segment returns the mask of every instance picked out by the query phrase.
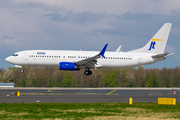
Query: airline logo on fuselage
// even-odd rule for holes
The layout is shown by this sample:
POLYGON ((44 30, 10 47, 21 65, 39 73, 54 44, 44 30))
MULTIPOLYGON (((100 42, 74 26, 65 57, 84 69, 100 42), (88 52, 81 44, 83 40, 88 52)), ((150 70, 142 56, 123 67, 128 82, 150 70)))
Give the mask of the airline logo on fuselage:
POLYGON ((148 48, 149 52, 151 49, 155 49, 156 41, 164 41, 166 40, 158 39, 152 39, 150 46, 149 50, 148 48))
POLYGON ((38 55, 45 55, 45 52, 37 52, 38 55))

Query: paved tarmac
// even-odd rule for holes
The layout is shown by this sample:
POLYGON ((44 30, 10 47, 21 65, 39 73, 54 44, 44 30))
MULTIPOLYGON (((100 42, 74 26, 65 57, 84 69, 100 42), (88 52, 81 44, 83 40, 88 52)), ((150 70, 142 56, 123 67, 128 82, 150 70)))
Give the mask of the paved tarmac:
POLYGON ((55 95, 41 96, 37 95, 35 96, 1 96, 0 99, 0 103, 34 103, 38 100, 42 103, 54 103, 52 102, 59 103, 74 103, 72 102, 81 103, 93 103, 110 102, 119 102, 128 103, 129 101, 129 97, 131 97, 133 98, 133 102, 153 102, 157 103, 158 101, 158 97, 165 97, 176 98, 176 102, 180 102, 180 96, 178 95, 168 95, 164 96, 156 95, 55 95))
POLYGON ((157 104, 158 98, 159 97, 167 97, 176 98, 176 102, 180 102, 180 93, 179 88, 0 88, 0 103, 33 103, 37 101, 38 100, 43 103, 48 102, 46 103, 54 102, 71 103, 75 102, 80 103, 87 103, 108 102, 129 102, 129 97, 133 97, 133 102, 156 102, 157 104), (15 91, 19 91, 20 92, 20 96, 16 96, 14 95, 15 91), (174 96, 174 92, 176 93, 174 96))

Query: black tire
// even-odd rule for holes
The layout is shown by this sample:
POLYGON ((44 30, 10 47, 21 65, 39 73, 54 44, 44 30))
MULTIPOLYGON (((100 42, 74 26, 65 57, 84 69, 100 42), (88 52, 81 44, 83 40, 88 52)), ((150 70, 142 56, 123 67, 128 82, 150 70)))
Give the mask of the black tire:
POLYGON ((24 70, 22 68, 20 72, 23 73, 24 73, 24 70))
POLYGON ((89 74, 88 70, 85 70, 84 73, 85 75, 89 75, 89 74))
POLYGON ((92 73, 91 69, 90 71, 89 69, 89 75, 93 74, 92 73))
POLYGON ((92 73, 92 71, 90 70, 85 70, 84 74, 87 75, 91 75, 92 73))

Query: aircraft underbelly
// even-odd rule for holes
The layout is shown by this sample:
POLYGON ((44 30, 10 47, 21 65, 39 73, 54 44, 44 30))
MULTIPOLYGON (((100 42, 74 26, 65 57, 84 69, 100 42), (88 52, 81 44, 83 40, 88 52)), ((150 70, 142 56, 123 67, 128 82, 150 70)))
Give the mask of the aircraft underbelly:
POLYGON ((99 63, 103 66, 100 67, 105 68, 118 68, 129 67, 133 66, 132 67, 138 64, 136 63, 138 62, 133 61, 129 62, 131 61, 115 61, 117 60, 114 61, 110 62, 112 61, 101 62, 99 63))

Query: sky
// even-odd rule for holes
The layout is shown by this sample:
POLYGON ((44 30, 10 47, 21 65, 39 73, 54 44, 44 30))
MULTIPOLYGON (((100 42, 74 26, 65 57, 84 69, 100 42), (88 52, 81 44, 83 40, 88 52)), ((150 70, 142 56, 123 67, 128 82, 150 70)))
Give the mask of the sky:
POLYGON ((115 51, 119 45, 122 45, 122 51, 124 52, 143 47, 165 23, 172 23, 172 26, 165 52, 175 53, 167 57, 166 60, 150 65, 145 65, 144 68, 157 68, 161 69, 165 67, 168 68, 173 68, 180 65, 180 26, 180 0, 93 0, 95 1, 89 0, 0 0, 0 68, 6 68, 15 66, 6 62, 5 58, 16 52, 24 50, 44 49, 61 50, 77 50, 100 51, 106 43, 109 43, 106 51, 115 51))

